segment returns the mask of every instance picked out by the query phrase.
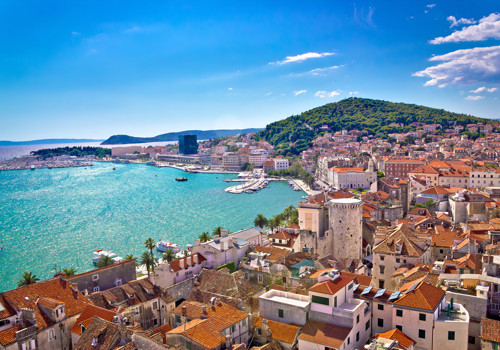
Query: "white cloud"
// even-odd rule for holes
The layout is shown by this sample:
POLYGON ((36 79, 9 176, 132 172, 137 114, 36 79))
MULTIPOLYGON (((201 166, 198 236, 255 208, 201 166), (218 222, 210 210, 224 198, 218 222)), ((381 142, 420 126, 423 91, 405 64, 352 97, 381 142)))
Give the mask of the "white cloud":
POLYGON ((327 91, 317 91, 314 96, 322 98, 329 97, 333 97, 338 96, 341 92, 340 90, 336 90, 334 91, 329 92, 327 91))
POLYGON ((234 89, 231 87, 230 87, 226 90, 231 91, 234 89))
POLYGON ((485 98, 484 97, 484 96, 477 95, 475 96, 470 95, 465 98, 466 100, 477 101, 485 98))
POLYGON ((430 9, 431 9, 435 7, 437 5, 435 4, 429 4, 425 6, 430 9))
POLYGON ((500 46, 495 46, 491 47, 480 47, 458 50, 442 55, 433 56, 429 61, 436 62, 443 62, 433 66, 429 67, 424 70, 414 73, 413 76, 431 78, 425 84, 425 86, 431 86, 438 85, 440 88, 448 85, 453 85, 495 82, 500 82, 500 46))
POLYGON ((334 53, 332 52, 316 53, 318 52, 309 52, 307 53, 306 53, 294 56, 286 56, 285 60, 273 62, 270 62, 270 64, 277 64, 281 65, 294 62, 299 62, 307 60, 313 58, 320 58, 322 57, 334 55, 334 53))
POLYGON ((293 92, 295 96, 298 96, 299 95, 307 92, 307 90, 297 90, 299 91, 295 91, 293 92))
POLYGON ((439 44, 453 42, 459 42, 482 41, 493 38, 496 39, 500 39, 500 13, 493 13, 479 20, 479 24, 468 26, 456 31, 445 37, 437 37, 429 42, 433 44, 439 44))
POLYGON ((82 34, 76 31, 72 31, 71 35, 72 33, 72 36, 79 36, 82 34))
POLYGON ((454 16, 448 16, 447 19, 450 23, 450 28, 461 25, 466 25, 475 24, 476 22, 473 18, 469 19, 465 18, 461 18, 457 20, 454 16))
POLYGON ((265 96, 269 96, 273 93, 271 92, 269 92, 265 94, 265 96))
POLYGON ((351 92, 353 91, 349 92, 350 97, 351 96, 360 94, 358 93, 360 92, 356 91, 351 92))
POLYGON ((126 33, 135 33, 140 32, 144 30, 145 29, 139 26, 135 25, 135 26, 129 28, 124 31, 126 33))
POLYGON ((306 73, 308 73, 314 75, 325 75, 327 72, 338 69, 342 67, 342 65, 335 65, 337 66, 333 66, 322 68, 317 68, 312 70, 306 73))
POLYGON ((496 87, 492 88, 487 88, 483 86, 484 87, 480 87, 474 90, 472 90, 468 91, 476 94, 484 92, 488 92, 491 93, 497 91, 497 89, 496 87))

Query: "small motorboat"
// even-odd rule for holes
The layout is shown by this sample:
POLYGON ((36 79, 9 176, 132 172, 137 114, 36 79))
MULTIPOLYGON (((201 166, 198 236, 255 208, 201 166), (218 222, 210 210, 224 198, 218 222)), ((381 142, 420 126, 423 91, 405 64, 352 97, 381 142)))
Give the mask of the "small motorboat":
POLYGON ((35 170, 37 168, 33 165, 31 165, 30 169, 33 170, 35 170))
POLYGON ((223 181, 225 182, 231 182, 233 181, 229 178, 228 178, 223 181))
POLYGON ((178 253, 181 250, 179 245, 171 242, 161 241, 159 241, 156 246, 159 251, 164 252, 168 250, 172 250, 174 253, 178 253))
POLYGON ((185 177, 178 177, 176 178, 175 179, 175 180, 181 182, 187 181, 189 180, 185 177))
POLYGON ((94 252, 93 253, 92 262, 95 264, 97 264, 101 258, 105 257, 103 256, 108 256, 113 259, 117 257, 117 255, 111 251, 107 251, 100 249, 99 249, 94 252))

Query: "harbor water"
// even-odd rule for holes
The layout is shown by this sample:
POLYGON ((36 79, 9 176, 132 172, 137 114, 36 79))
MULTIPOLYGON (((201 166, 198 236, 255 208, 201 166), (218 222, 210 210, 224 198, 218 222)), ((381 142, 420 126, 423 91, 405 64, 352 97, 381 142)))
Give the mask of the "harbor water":
POLYGON ((74 267, 80 273, 94 268, 91 262, 92 252, 98 249, 111 250, 123 257, 128 254, 140 255, 145 249, 143 243, 147 237, 175 242, 183 247, 194 242, 201 232, 207 231, 211 233, 215 227, 221 226, 232 231, 252 227, 254 219, 259 212, 268 217, 281 212, 290 204, 297 205, 304 193, 300 191, 293 191, 286 182, 271 182, 267 188, 252 194, 230 194, 223 190, 233 184, 222 181, 236 175, 214 174, 193 174, 170 168, 159 168, 138 164, 116 164, 95 162, 93 167, 10 171, 0 172, 0 246, 5 246, 0 252, 0 291, 12 289, 23 272, 31 271, 42 279, 51 277, 57 269, 74 267), (178 182, 174 179, 181 175, 189 179, 185 182, 178 182))

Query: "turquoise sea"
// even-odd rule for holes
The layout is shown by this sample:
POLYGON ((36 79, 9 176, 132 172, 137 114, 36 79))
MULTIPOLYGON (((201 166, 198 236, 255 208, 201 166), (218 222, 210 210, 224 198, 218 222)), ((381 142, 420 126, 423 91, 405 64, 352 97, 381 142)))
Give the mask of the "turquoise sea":
POLYGON ((60 268, 76 268, 79 273, 94 268, 91 262, 92 252, 98 249, 110 249, 122 257, 131 253, 138 257, 145 249, 142 243, 149 237, 176 242, 182 246, 194 243, 194 239, 203 231, 211 232, 218 225, 233 231, 253 226, 253 220, 259 212, 269 217, 278 213, 291 204, 297 205, 304 193, 292 191, 286 182, 272 182, 270 187, 253 194, 228 194, 223 189, 233 184, 222 181, 236 175, 218 174, 188 174, 173 168, 159 168, 136 164, 94 163, 93 167, 77 168, 28 170, 0 172, 0 246, 6 246, 0 253, 0 291, 15 288, 20 275, 26 271, 31 271, 43 279, 53 276, 55 263, 60 268), (190 181, 177 183, 174 179, 178 176, 186 176, 190 181))

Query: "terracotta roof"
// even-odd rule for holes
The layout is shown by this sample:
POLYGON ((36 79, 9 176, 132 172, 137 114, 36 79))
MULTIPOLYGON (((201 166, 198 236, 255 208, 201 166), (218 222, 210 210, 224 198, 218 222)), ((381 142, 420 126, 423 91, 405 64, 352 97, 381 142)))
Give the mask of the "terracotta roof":
POLYGON ((370 285, 371 283, 372 278, 373 277, 360 274, 348 272, 346 271, 341 271, 341 276, 343 276, 353 278, 355 283, 363 285, 370 285))
POLYGON ((0 305, 4 306, 3 307, 1 312, 0 310, 0 319, 8 318, 8 317, 16 315, 16 312, 7 301, 1 293, 0 296, 0 305))
POLYGON ((268 236, 268 238, 273 239, 278 239, 287 240, 291 238, 289 234, 285 231, 280 231, 276 233, 268 236))
POLYGON ((203 269, 200 274, 198 280, 199 285, 196 289, 201 291, 234 298, 245 300, 263 289, 263 286, 249 282, 247 280, 238 278, 234 275, 222 271, 203 269))
POLYGON ((328 280, 329 281, 320 282, 312 286, 308 291, 313 292, 324 294, 334 295, 340 290, 355 279, 350 277, 338 276, 334 281, 328 280))
POLYGON ((399 244, 402 250, 398 255, 417 257, 419 257, 425 252, 413 242, 420 240, 411 229, 410 230, 407 224, 403 223, 393 227, 379 227, 377 230, 377 235, 384 232, 387 237, 373 248, 373 253, 384 254, 396 254, 396 248, 399 244))
POLYGON ((450 230, 444 229, 440 229, 436 226, 435 230, 436 234, 432 236, 432 241, 431 245, 437 247, 445 247, 450 248, 454 246, 455 239, 460 241, 464 238, 460 238, 458 232, 450 230))
POLYGON ((410 292, 405 294, 394 302, 395 305, 403 306, 425 310, 434 311, 443 298, 446 292, 441 289, 424 282, 421 282, 414 290, 410 292))
MULTIPOLYGON (((301 327, 283 323, 271 320, 267 320, 269 329, 271 330, 271 337, 276 340, 291 344, 293 344, 301 327)), ((262 322, 263 318, 256 315, 253 319, 254 326, 262 329, 262 322)))
POLYGON ((263 252, 269 254, 269 255, 264 259, 269 261, 274 262, 278 261, 280 258, 284 258, 286 256, 290 253, 287 249, 280 248, 269 246, 266 247, 258 245, 256 246, 255 247, 255 251, 259 252, 263 252))
POLYGON ((428 165, 424 165, 416 168, 410 171, 409 170, 409 174, 439 174, 439 171, 432 167, 428 165))
POLYGON ((365 172, 363 168, 355 167, 344 168, 336 167, 332 167, 329 169, 335 172, 340 173, 352 172, 361 173, 365 172))
POLYGON ((481 321, 481 335, 482 339, 492 342, 500 343, 500 321, 495 320, 487 318, 482 318, 481 321))
POLYGON ((417 342, 413 340, 413 339, 409 337, 404 333, 400 330, 396 328, 387 332, 377 334, 377 338, 382 338, 394 340, 398 341, 399 344, 405 348, 408 349, 417 342))
POLYGON ((94 316, 107 321, 111 322, 116 314, 115 312, 102 308, 92 305, 87 305, 81 314, 78 318, 73 326, 70 331, 78 335, 82 334, 82 327, 83 322, 91 320, 94 316))
POLYGON ((433 194, 438 195, 445 194, 449 194, 450 192, 449 190, 441 186, 433 186, 435 187, 431 187, 422 191, 421 194, 433 194))
POLYGON ((223 303, 210 305, 189 301, 185 301, 171 312, 175 315, 182 315, 182 307, 185 306, 186 310, 186 317, 193 320, 168 332, 167 335, 176 333, 181 334, 186 337, 206 348, 211 349, 219 346, 225 342, 225 336, 220 332, 236 323, 241 321, 250 315, 223 303), (202 313, 204 305, 206 308, 206 314, 202 313), (207 319, 201 319, 202 316, 207 319))
POLYGON ((12 343, 16 341, 16 333, 24 328, 21 324, 17 324, 10 327, 1 331, 0 332, 0 344, 4 346, 5 346, 12 343))
POLYGON ((196 253, 192 255, 190 255, 181 259, 174 260, 170 262, 169 263, 170 268, 175 272, 180 271, 181 269, 180 265, 180 261, 184 261, 184 267, 195 266, 194 255, 198 255, 198 262, 199 264, 206 260, 207 259, 200 254, 201 253, 196 253))
POLYGON ((100 350, 112 350, 118 345, 121 337, 120 325, 109 322, 96 317, 93 317, 88 327, 78 340, 74 347, 75 350, 84 350, 96 348, 100 350), (94 339, 98 338, 98 344, 96 347, 92 345, 94 339))
POLYGON ((37 330, 41 330, 55 323, 40 308, 37 304, 38 298, 46 298, 49 300, 56 300, 60 303, 65 305, 65 313, 67 318, 80 314, 90 302, 82 293, 73 290, 67 280, 58 277, 27 285, 10 291, 3 292, 2 295, 13 308, 19 311, 23 308, 34 309, 37 326, 37 330))
POLYGON ((298 338, 302 340, 322 345, 329 347, 337 348, 341 348, 345 341, 351 331, 351 328, 341 326, 322 322, 309 320, 303 328, 301 333, 298 338))

